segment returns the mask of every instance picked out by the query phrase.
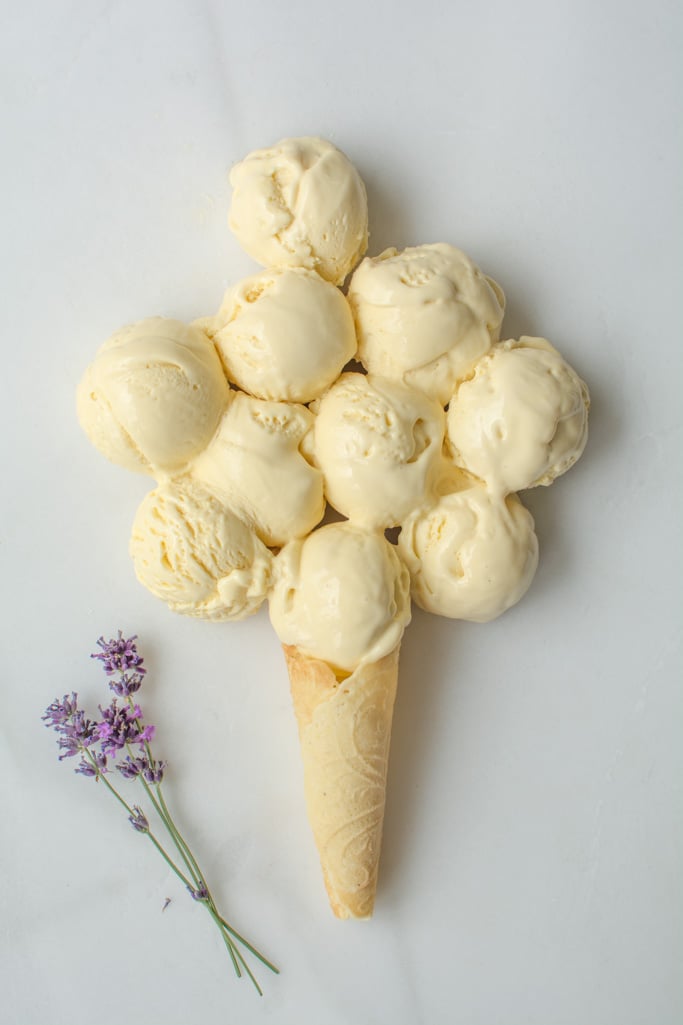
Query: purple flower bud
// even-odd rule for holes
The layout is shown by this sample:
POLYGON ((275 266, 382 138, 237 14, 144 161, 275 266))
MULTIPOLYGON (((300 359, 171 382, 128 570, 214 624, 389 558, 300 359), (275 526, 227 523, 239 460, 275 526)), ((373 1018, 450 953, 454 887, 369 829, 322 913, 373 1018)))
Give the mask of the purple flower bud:
POLYGON ((106 642, 103 636, 98 639, 97 644, 102 649, 99 653, 94 653, 90 656, 102 662, 106 675, 123 674, 133 669, 140 678, 145 675, 146 671, 143 667, 143 658, 138 654, 135 642, 137 634, 125 640, 120 629, 117 637, 106 642))
POLYGON ((61 734, 59 742, 59 747, 63 752, 59 759, 73 756, 91 745, 97 737, 95 724, 86 718, 84 712, 72 704, 70 713, 59 726, 54 726, 61 734))
POLYGON ((144 779, 149 783, 158 784, 162 782, 164 773, 167 763, 164 761, 151 761, 143 770, 144 779))
POLYGON ((196 889, 191 888, 193 887, 187 887, 190 893, 194 900, 199 901, 203 901, 208 899, 208 891, 203 883, 196 889))
POLYGON ((119 706, 115 698, 106 709, 99 708, 102 714, 102 721, 96 725, 94 731, 96 738, 102 742, 102 749, 104 753, 115 757, 117 753, 128 744, 142 743, 141 738, 144 731, 140 729, 139 719, 142 715, 142 711, 137 704, 132 710, 125 706, 119 706))
POLYGON ((96 764, 82 757, 78 767, 73 771, 88 777, 97 777, 106 772, 106 757, 102 755, 97 754, 93 756, 96 764))
POLYGON ((132 759, 130 756, 126 756, 125 760, 116 766, 123 777, 130 780, 138 777, 147 768, 147 759, 143 758, 132 759))
POLYGON ((56 699, 46 710, 46 714, 41 717, 45 722, 46 726, 61 731, 62 726, 71 718, 77 710, 77 694, 73 692, 70 699, 68 695, 64 695, 62 702, 56 699))
POLYGON ((132 814, 129 816, 129 820, 134 829, 139 832, 145 833, 149 833, 149 824, 147 819, 142 810, 136 805, 134 805, 132 814))
POLYGON ((90 746, 96 738, 95 731, 95 724, 93 721, 86 719, 84 712, 78 709, 73 715, 70 721, 64 728, 63 732, 75 738, 85 747, 90 746))
POLYGON ((69 736, 61 736, 58 742, 59 749, 63 752, 59 757, 60 761, 68 757, 72 757, 78 754, 81 750, 81 746, 76 738, 69 736))
POLYGON ((138 691, 143 681, 143 676, 139 673, 128 674, 124 673, 119 680, 109 680, 109 687, 119 696, 124 697, 130 696, 138 691))
POLYGON ((125 760, 117 765, 118 770, 125 779, 131 780, 142 776, 147 783, 153 784, 157 784, 162 781, 166 762, 150 760, 146 757, 131 758, 130 756, 126 756, 125 760))

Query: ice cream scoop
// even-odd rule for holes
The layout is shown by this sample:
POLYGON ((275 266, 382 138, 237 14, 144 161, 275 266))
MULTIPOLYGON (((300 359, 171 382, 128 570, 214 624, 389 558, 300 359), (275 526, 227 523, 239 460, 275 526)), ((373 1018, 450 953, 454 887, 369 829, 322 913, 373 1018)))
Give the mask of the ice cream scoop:
POLYGON ((324 473, 326 497, 334 508, 357 524, 367 528, 385 528, 399 524, 412 509, 422 505, 429 490, 440 459, 446 418, 439 404, 424 394, 398 381, 359 373, 345 373, 319 402, 314 430, 316 463, 324 473))
POLYGON ((582 453, 587 439, 589 396, 586 385, 546 339, 523 337, 498 344, 477 364, 473 376, 458 386, 449 407, 447 422, 448 439, 454 462, 502 492, 512 492, 539 485, 548 485, 573 465, 582 453))
POLYGON ((322 394, 356 352, 356 339, 352 315, 347 302, 341 291, 311 271, 299 269, 267 270, 245 280, 228 290, 218 313, 208 330, 213 338, 229 379, 254 396, 265 399, 309 402, 322 394))
POLYGON ((233 167, 230 176, 233 194, 229 218, 230 227, 245 251, 264 267, 294 266, 312 269, 334 284, 341 284, 366 250, 368 239, 368 213, 365 187, 355 167, 343 153, 330 143, 318 137, 284 139, 273 147, 254 151, 233 167))
POLYGON ((170 319, 155 317, 138 322, 116 332, 102 347, 82 378, 77 395, 77 410, 81 425, 92 442, 108 459, 129 469, 156 475, 175 472, 182 468, 209 442, 230 399, 230 391, 212 341, 198 328, 170 319))
POLYGON ((274 585, 269 598, 270 619, 282 644, 295 646, 305 654, 330 664, 343 675, 352 672, 357 666, 377 661, 397 647, 410 617, 410 585, 408 573, 392 546, 381 533, 370 532, 348 522, 324 525, 304 539, 290 542, 275 559, 274 585))
POLYGON ((261 400, 236 392, 211 443, 193 464, 192 475, 222 496, 230 507, 253 526, 261 540, 269 546, 282 546, 288 541, 306 534, 321 521, 325 508, 322 473, 311 464, 313 413, 300 404, 261 400))
POLYGON ((413 599, 428 612, 451 618, 485 622, 495 618, 517 602, 527 590, 535 573, 538 559, 538 545, 532 517, 516 496, 501 497, 493 494, 481 484, 461 475, 459 490, 442 495, 431 508, 416 511, 406 519, 398 539, 399 553, 410 570, 413 599))
POLYGON ((133 524, 130 547, 137 577, 143 585, 177 612, 214 620, 239 620, 257 611, 264 600, 270 583, 272 556, 253 531, 215 495, 203 485, 185 478, 162 483, 147 495, 139 507, 133 524))
POLYGON ((393 248, 387 249, 377 257, 364 259, 351 278, 348 295, 357 327, 360 360, 370 373, 397 379, 422 390, 446 406, 457 381, 469 373, 474 363, 498 339, 505 303, 503 292, 493 280, 485 276, 463 252, 447 244, 441 243, 408 248, 400 252, 393 248))

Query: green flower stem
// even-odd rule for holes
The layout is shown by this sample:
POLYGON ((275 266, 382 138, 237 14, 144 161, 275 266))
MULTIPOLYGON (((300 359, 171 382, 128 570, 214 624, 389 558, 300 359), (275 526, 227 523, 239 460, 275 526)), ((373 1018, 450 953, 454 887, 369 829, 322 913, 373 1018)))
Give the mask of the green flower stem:
MULTIPOLYGON (((255 977, 251 971, 239 948, 236 946, 225 932, 225 923, 212 904, 207 902, 207 909, 218 925, 223 933, 225 941, 232 953, 233 949, 237 958, 260 995, 264 995, 255 977)), ((236 964, 237 975, 241 975, 239 968, 236 964)))
POLYGON ((187 856, 193 865, 197 873, 203 878, 201 870, 189 846, 184 839, 175 825, 174 821, 166 804, 160 783, 155 785, 159 801, 171 829, 177 837, 178 841, 182 846, 187 856))
MULTIPOLYGON (((222 938, 231 958, 235 972, 238 978, 243 977, 238 962, 239 952, 237 948, 225 931, 220 925, 220 923, 216 922, 222 938)), ((207 910, 214 918, 212 910, 207 903, 207 910)), ((260 995, 263 995, 257 983, 253 980, 260 995)))
MULTIPOLYGON (((263 993, 255 978, 249 969, 240 952, 227 934, 219 915, 215 914, 213 908, 205 901, 199 901, 207 904, 207 909, 216 923, 222 938, 229 952, 237 977, 242 978, 242 973, 238 963, 238 959, 243 965, 259 994, 263 997, 263 993)), ((193 889, 192 885, 173 862, 150 829, 146 834, 171 869, 189 890, 193 889)))
MULTIPOLYGON (((145 834, 155 847, 169 867, 185 886, 188 890, 192 891, 196 888, 172 860, 152 831, 148 830, 145 834)), ((225 932, 225 927, 219 915, 214 910, 209 909, 217 924, 222 937, 229 951, 237 976, 242 976, 237 959, 238 956, 243 961, 237 949, 225 932)), ((130 816, 134 816, 134 810, 125 800, 105 776, 98 769, 97 779, 103 783, 110 792, 123 807, 130 816)), ((97 764, 87 748, 83 748, 82 752, 88 759, 96 770, 97 764)), ((257 983, 252 974, 245 965, 250 976, 260 994, 263 995, 257 983)))
POLYGON ((270 962, 244 937, 227 922, 220 914, 203 875, 191 850, 182 836, 177 829, 164 799, 160 784, 156 784, 157 793, 165 813, 165 823, 168 823, 187 853, 188 857, 192 862, 202 882, 207 893, 207 900, 223 927, 229 931, 235 939, 247 949, 274 973, 279 974, 279 969, 270 962))
POLYGON ((96 780, 102 782, 130 815, 134 814, 133 810, 99 769, 93 756, 87 748, 80 748, 82 754, 86 756, 96 771, 96 780))
MULTIPOLYGON (((151 830, 146 830, 145 834, 151 841, 172 870, 185 885, 192 890, 192 884, 183 874, 175 864, 151 830)), ((98 771, 97 779, 103 783, 111 793, 124 808, 131 817, 135 815, 134 809, 125 800, 116 789, 109 781, 103 773, 98 771)), ((97 768, 96 762, 88 750, 84 748, 83 752, 88 758, 93 766, 97 768)))
POLYGON ((219 918, 224 928, 230 932, 232 936, 256 957, 269 969, 275 974, 280 974, 279 970, 274 964, 269 961, 253 946, 226 921, 220 914, 219 918))
POLYGON ((260 996, 263 996, 263 992, 256 979, 249 967, 244 957, 237 946, 235 947, 235 951, 239 960, 260 996))
MULTIPOLYGON (((261 997, 263 992, 239 949, 233 942, 231 935, 276 975, 280 970, 270 962, 220 915, 203 873, 198 864, 189 846, 178 829, 166 804, 160 784, 155 784, 156 796, 147 781, 140 775, 138 777, 150 801, 192 877, 192 883, 184 876, 172 861, 150 830, 147 834, 159 851, 166 862, 191 892, 202 887, 207 896, 201 902, 205 904, 220 931, 224 942, 229 952, 237 976, 241 977, 240 962, 261 997)), ((132 815, 133 811, 120 796, 113 786, 102 776, 105 783, 132 815)), ((149 745, 145 743, 146 753, 151 765, 153 758, 149 745)), ((128 753, 133 757, 134 753, 127 744, 128 753)), ((132 707, 132 701, 129 696, 129 702, 132 707)))
POLYGON ((147 795, 155 810, 165 827, 174 845, 192 877, 194 884, 192 888, 196 890, 200 883, 206 885, 198 866, 194 860, 187 857, 184 849, 185 845, 175 825, 156 799, 151 788, 145 779, 140 774, 139 779, 147 795))
MULTIPOLYGON (((164 822, 177 837, 179 842, 185 850, 189 858, 195 867, 197 873, 207 895, 206 899, 207 907, 218 924, 229 933, 267 967, 276 974, 279 974, 279 969, 270 962, 244 937, 236 930, 221 916, 204 876, 191 850, 177 828, 168 809, 162 794, 160 784, 156 784, 156 790, 165 813, 164 822)), ((237 949, 238 955, 250 977, 259 990, 261 992, 246 963, 237 949)))
MULTIPOLYGON (((202 883, 206 889, 206 883, 200 868, 189 847, 175 825, 163 797, 160 784, 155 784, 158 800, 156 800, 150 786, 144 778, 140 776, 141 781, 155 810, 164 823, 182 859, 193 876, 197 884, 202 883)), ((144 749, 150 765, 154 765, 155 761, 149 741, 144 741, 144 749)), ((128 694, 127 699, 130 710, 134 710, 135 706, 132 696, 128 694)), ((135 722, 142 733, 143 727, 141 720, 136 717, 135 722)), ((133 757, 130 745, 126 745, 128 752, 133 757)))

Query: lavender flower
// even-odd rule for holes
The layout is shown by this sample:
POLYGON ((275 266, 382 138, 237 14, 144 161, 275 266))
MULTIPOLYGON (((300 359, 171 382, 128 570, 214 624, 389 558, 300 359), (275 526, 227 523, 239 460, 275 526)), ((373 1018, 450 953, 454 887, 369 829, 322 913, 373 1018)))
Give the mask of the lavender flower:
POLYGON ((52 728, 60 734, 58 745, 61 751, 60 760, 69 757, 73 757, 90 746, 96 738, 96 724, 87 718, 82 710, 78 709, 78 695, 73 691, 71 697, 66 694, 61 702, 56 699, 47 709, 42 718, 48 728, 52 728))
POLYGON ((73 771, 88 777, 98 777, 108 771, 107 768, 107 757, 103 754, 95 752, 90 754, 92 761, 82 757, 78 767, 73 771))
POLYGON ((70 699, 68 695, 65 694, 61 702, 56 699, 46 710, 46 714, 41 717, 46 723, 46 727, 58 729, 62 727, 71 717, 77 709, 77 694, 73 691, 70 699))
POLYGON ((163 760, 157 761, 150 761, 144 769, 143 772, 143 776, 148 783, 159 784, 161 783, 167 763, 163 760))
POLYGON ((42 717, 47 727, 55 730, 59 736, 60 760, 80 755, 77 773, 101 782, 123 807, 133 828, 148 838, 195 900, 205 904, 228 947, 236 973, 240 977, 242 967, 261 995, 261 990, 238 945, 242 946, 276 974, 279 970, 269 962, 220 915, 199 866, 172 819, 160 787, 167 762, 153 758, 150 746, 157 727, 144 723, 142 710, 132 697, 140 688, 146 673, 135 643, 136 635, 126 639, 120 630, 117 638, 106 641, 103 636, 96 641, 101 651, 90 656, 102 663, 110 688, 116 695, 107 708, 100 706, 101 720, 89 720, 79 706, 76 691, 52 702, 42 717), (152 830, 147 816, 140 806, 129 804, 113 784, 108 762, 109 758, 116 760, 116 767, 124 780, 141 782, 156 817, 166 831, 167 838, 180 859, 176 863, 152 830), (137 746, 138 752, 132 753, 132 746, 137 746))
MULTIPOLYGON (((120 629, 117 638, 106 641, 103 636, 98 639, 97 643, 102 652, 92 653, 90 657, 101 661, 107 675, 112 675, 117 673, 124 674, 133 668, 136 676, 144 676, 146 671, 143 667, 143 658, 139 655, 134 641, 138 639, 136 634, 125 640, 120 629)), ((135 689, 139 689, 139 683, 135 689)))
POLYGON ((134 805, 131 813, 129 816, 129 820, 134 829, 139 832, 145 833, 149 833, 150 829, 149 823, 144 813, 139 806, 134 805))
POLYGON ((142 774, 143 769, 147 762, 147 758, 137 758, 133 759, 129 756, 126 756, 125 760, 117 765, 118 770, 124 779, 131 780, 138 778, 142 774))
POLYGON ((208 889, 204 884, 200 884, 197 888, 187 887, 193 899, 197 901, 206 901, 209 897, 208 889))
POLYGON ((143 673, 122 673, 120 679, 116 680, 110 680, 109 685, 112 691, 121 697, 126 697, 130 696, 139 690, 143 680, 143 673))
POLYGON ((117 753, 128 745, 135 744, 142 744, 150 740, 154 734, 155 727, 148 725, 141 729, 142 710, 138 704, 131 707, 119 706, 115 698, 106 709, 99 708, 102 715, 102 721, 95 726, 94 731, 96 738, 101 742, 102 750, 105 754, 116 758, 117 753))
POLYGON ((129 780, 137 778, 141 776, 149 783, 158 784, 163 780, 163 775, 167 762, 159 760, 151 760, 146 757, 131 758, 127 755, 125 760, 117 765, 118 770, 124 778, 129 780))

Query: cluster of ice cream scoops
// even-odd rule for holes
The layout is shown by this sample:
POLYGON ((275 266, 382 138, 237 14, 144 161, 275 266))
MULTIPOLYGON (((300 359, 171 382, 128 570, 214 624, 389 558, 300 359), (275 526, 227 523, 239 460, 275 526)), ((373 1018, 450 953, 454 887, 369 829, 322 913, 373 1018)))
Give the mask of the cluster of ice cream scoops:
POLYGON ((532 581, 539 555, 533 520, 515 492, 551 482, 575 462, 585 446, 589 400, 586 386, 545 338, 499 341, 505 303, 503 290, 459 250, 448 244, 422 245, 363 259, 368 243, 366 191, 357 170, 340 150, 320 138, 297 138, 252 153, 233 168, 230 225, 244 250, 266 269, 229 288, 216 315, 188 324, 157 316, 121 329, 104 344, 82 379, 78 394, 79 420, 93 444, 113 462, 156 478, 134 519, 130 549, 138 579, 175 611, 216 620, 237 620, 256 612, 267 597, 273 626, 284 647, 302 747, 307 805, 332 908, 339 917, 366 917, 372 913, 376 888, 399 648, 412 600, 429 612, 456 619, 488 621, 519 601, 532 581), (342 519, 321 525, 330 506, 342 519))

